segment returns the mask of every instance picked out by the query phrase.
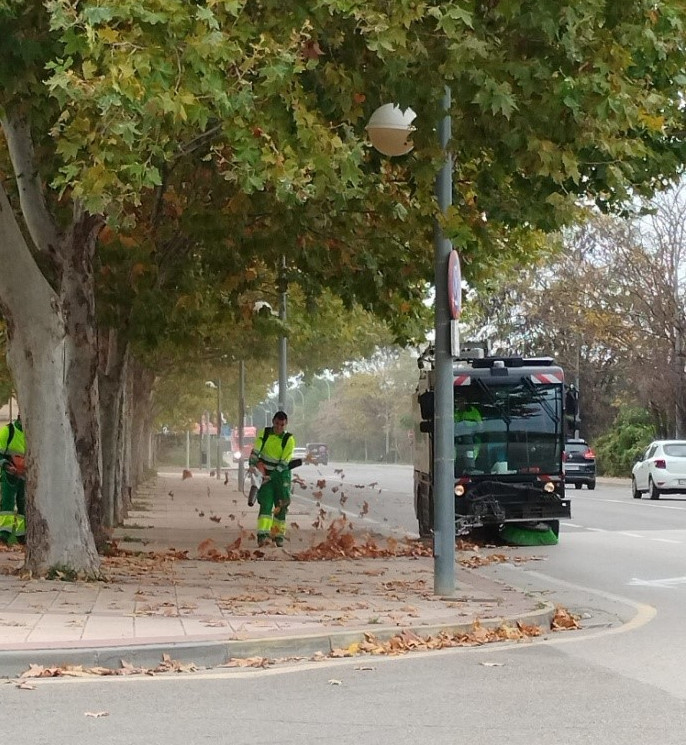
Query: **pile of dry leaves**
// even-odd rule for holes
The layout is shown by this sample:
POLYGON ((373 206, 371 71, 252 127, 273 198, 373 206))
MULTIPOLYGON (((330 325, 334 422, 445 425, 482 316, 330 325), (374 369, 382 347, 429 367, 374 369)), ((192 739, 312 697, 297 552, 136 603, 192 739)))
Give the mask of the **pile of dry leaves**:
MULTIPOLYGON (((171 658, 168 654, 164 654, 162 660, 157 666, 150 668, 135 666, 122 659, 120 668, 111 668, 100 666, 85 667, 81 665, 69 665, 45 667, 40 665, 31 664, 28 670, 21 674, 20 678, 23 682, 29 679, 63 677, 119 676, 140 675, 154 675, 164 673, 175 673, 194 672, 200 669, 193 663, 182 663, 171 658)), ((25 684, 21 687, 29 687, 30 685, 25 684)))
MULTIPOLYGON (((446 631, 424 637, 412 630, 403 630, 385 640, 380 639, 370 632, 365 632, 363 640, 354 642, 344 648, 333 649, 327 654, 319 652, 309 658, 303 657, 271 658, 267 657, 231 658, 220 667, 266 668, 282 662, 290 662, 308 659, 312 661, 368 655, 392 656, 418 651, 428 651, 459 647, 474 647, 496 642, 511 641, 520 641, 541 636, 545 632, 538 626, 517 622, 513 625, 503 624, 496 627, 484 627, 477 619, 470 631, 453 633, 446 631)), ((86 667, 79 665, 70 665, 46 667, 33 664, 21 675, 18 688, 34 689, 30 679, 62 677, 153 675, 165 673, 190 673, 198 671, 199 667, 193 663, 182 663, 164 654, 161 663, 151 668, 135 666, 123 660, 120 668, 109 668, 100 666, 86 667)), ((551 631, 557 632, 581 628, 577 618, 564 608, 557 606, 549 627, 551 631)))
MULTIPOLYGON (((329 654, 318 653, 309 659, 318 660, 353 657, 363 655, 376 655, 387 656, 404 654, 415 651, 427 651, 459 647, 474 647, 496 642, 511 641, 519 641, 542 636, 544 631, 541 627, 518 622, 513 625, 503 624, 496 627, 483 627, 477 619, 470 631, 453 633, 446 631, 424 637, 411 630, 404 630, 383 641, 370 632, 364 632, 364 641, 354 642, 344 648, 333 649, 329 654)), ((550 631, 556 632, 581 628, 577 619, 564 608, 556 607, 550 626, 550 631)), ((252 657, 250 658, 232 658, 223 666, 230 667, 268 667, 279 661, 264 657, 252 657)))

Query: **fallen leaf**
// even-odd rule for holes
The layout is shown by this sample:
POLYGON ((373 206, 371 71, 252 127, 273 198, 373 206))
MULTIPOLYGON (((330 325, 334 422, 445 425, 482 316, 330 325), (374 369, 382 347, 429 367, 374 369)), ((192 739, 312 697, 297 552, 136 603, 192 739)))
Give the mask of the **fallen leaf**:
POLYGON ((269 658, 263 657, 252 657, 248 658, 231 658, 223 665, 220 667, 250 667, 265 668, 269 666, 272 662, 269 658))
POLYGON ((555 610, 553 618, 551 622, 551 629, 554 631, 559 631, 582 628, 575 617, 565 609, 559 606, 555 610))
POLYGON ((327 681, 329 685, 341 686, 343 684, 341 680, 334 679, 330 679, 327 681))
POLYGON ((85 716, 88 717, 97 718, 109 716, 109 712, 105 711, 102 711, 98 712, 85 712, 85 716))

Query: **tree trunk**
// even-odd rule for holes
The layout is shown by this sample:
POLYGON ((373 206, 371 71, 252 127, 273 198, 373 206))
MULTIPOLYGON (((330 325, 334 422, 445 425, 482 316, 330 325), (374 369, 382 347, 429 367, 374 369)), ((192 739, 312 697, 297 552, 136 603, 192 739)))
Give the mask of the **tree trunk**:
POLYGON ((132 469, 132 456, 133 382, 131 378, 131 367, 132 361, 129 357, 122 386, 121 437, 119 450, 117 454, 117 466, 116 473, 117 477, 115 493, 117 497, 115 516, 119 524, 124 518, 132 506, 133 487, 131 475, 132 469))
POLYGON ((152 399, 154 380, 154 374, 135 361, 131 366, 133 387, 132 392, 132 416, 131 420, 132 432, 131 444, 132 450, 132 471, 131 475, 134 489, 145 477, 146 471, 152 468, 150 445, 150 434, 152 426, 153 413, 152 408, 152 399))
POLYGON ((683 440, 686 433, 686 346, 684 342, 684 335, 678 288, 678 276, 674 281, 674 310, 675 320, 673 330, 674 337, 673 348, 674 397, 674 407, 675 423, 674 438, 683 440))
POLYGON ((102 465, 100 434, 99 392, 97 375, 98 357, 93 268, 92 264, 97 236, 102 224, 102 218, 87 215, 76 209, 73 227, 66 235, 62 246, 61 299, 65 321, 69 363, 65 380, 85 498, 94 539, 99 551, 104 548, 108 538, 103 517, 101 481, 102 465))
POLYGON ((94 575, 99 571, 99 560, 90 526, 78 449, 85 445, 77 436, 77 426, 84 416, 98 417, 94 408, 76 417, 70 377, 74 372, 76 385, 81 381, 78 345, 73 344, 68 335, 72 323, 65 320, 62 303, 39 270, 22 235, 4 190, 0 185, 0 259, 4 268, 0 274, 0 308, 8 328, 8 362, 18 394, 18 398, 27 438, 27 534, 26 569, 37 575, 45 574, 52 567, 69 568, 79 573, 94 575))
POLYGON ((123 463, 121 455, 125 448, 125 436, 128 432, 123 414, 128 363, 128 347, 120 341, 117 330, 111 329, 106 333, 101 335, 101 360, 99 378, 103 487, 103 514, 105 525, 111 528, 119 524, 125 513, 120 502, 123 489, 122 477, 123 463))
POLYGON ((680 355, 679 360, 680 367, 677 371, 677 383, 675 387, 675 439, 686 439, 686 372, 683 368, 683 357, 680 355))

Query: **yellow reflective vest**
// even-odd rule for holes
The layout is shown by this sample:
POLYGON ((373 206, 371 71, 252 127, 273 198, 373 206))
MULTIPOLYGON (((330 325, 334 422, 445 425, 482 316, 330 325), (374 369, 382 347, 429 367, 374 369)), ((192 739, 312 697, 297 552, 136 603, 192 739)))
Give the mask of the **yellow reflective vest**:
POLYGON ((272 427, 265 427, 257 435, 250 457, 250 465, 256 465, 259 461, 263 462, 267 470, 287 471, 289 462, 292 458, 295 445, 295 439, 291 433, 285 432, 280 435, 274 433, 272 427))
POLYGON ((11 456, 16 455, 24 456, 26 452, 26 442, 23 430, 15 423, 10 423, 0 429, 0 456, 5 455, 11 456))

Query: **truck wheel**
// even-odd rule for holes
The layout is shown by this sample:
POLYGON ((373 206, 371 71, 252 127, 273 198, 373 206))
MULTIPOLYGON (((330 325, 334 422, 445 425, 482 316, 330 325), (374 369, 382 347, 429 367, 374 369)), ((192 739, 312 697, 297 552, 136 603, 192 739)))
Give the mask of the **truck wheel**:
POLYGON ((594 480, 587 482, 587 488, 590 490, 594 490, 596 486, 596 481, 594 480))
POLYGON ((576 482, 574 485, 576 490, 577 488, 578 490, 582 488, 582 483, 580 482, 576 482))
POLYGON ((560 526, 560 520, 546 520, 545 522, 557 538, 559 536, 560 526))

